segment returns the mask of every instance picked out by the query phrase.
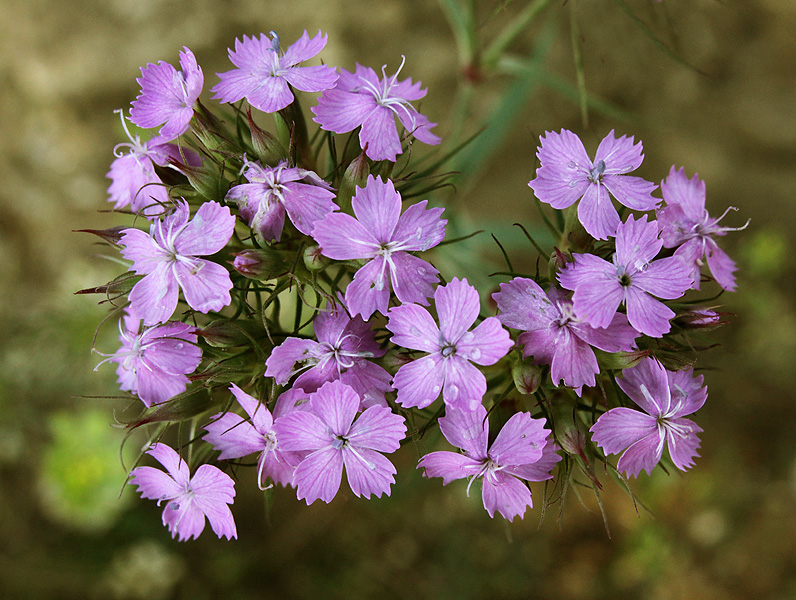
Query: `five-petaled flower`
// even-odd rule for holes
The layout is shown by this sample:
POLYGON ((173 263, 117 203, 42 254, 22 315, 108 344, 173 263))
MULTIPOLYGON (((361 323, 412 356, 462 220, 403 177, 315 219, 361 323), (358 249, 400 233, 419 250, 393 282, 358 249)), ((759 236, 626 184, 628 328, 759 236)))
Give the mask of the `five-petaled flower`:
POLYGON ((672 166, 669 175, 661 184, 662 195, 667 205, 658 212, 658 220, 662 228, 661 237, 666 248, 677 248, 675 255, 681 257, 693 269, 692 273, 695 290, 700 288, 701 267, 705 258, 714 278, 723 289, 730 291, 735 290, 735 278, 733 273, 737 268, 734 262, 713 240, 713 236, 723 236, 728 231, 744 229, 747 225, 737 228, 725 227, 718 225, 722 218, 735 207, 730 207, 718 218, 710 217, 705 207, 706 199, 705 182, 699 179, 696 174, 689 180, 685 174, 684 167, 677 170, 672 166))
POLYGON ((405 419, 384 406, 370 406, 355 419, 361 403, 359 396, 353 389, 340 381, 325 383, 317 392, 310 396, 311 410, 294 412, 280 418, 274 425, 282 451, 309 451, 305 459, 295 468, 293 482, 297 489, 297 496, 310 504, 318 499, 329 503, 339 490, 344 465, 349 485, 355 496, 390 495, 390 486, 394 483, 395 467, 381 452, 391 453, 398 449, 406 431, 405 419))
POLYGON ((145 325, 153 325, 167 320, 175 311, 178 301, 179 289, 182 288, 186 301, 191 308, 203 313, 219 310, 231 302, 230 290, 232 286, 228 271, 219 264, 197 257, 216 253, 223 249, 231 237, 235 226, 235 218, 228 209, 215 202, 204 203, 190 220, 188 203, 180 201, 174 213, 152 223, 149 234, 137 229, 126 229, 120 241, 123 257, 134 262, 131 269, 146 276, 135 284, 129 295, 132 311, 143 319, 145 325))
POLYGON ((212 88, 216 98, 225 103, 236 102, 244 98, 254 107, 266 113, 272 113, 287 107, 295 99, 290 86, 305 92, 319 92, 333 87, 338 77, 334 68, 325 65, 305 67, 297 66, 302 62, 308 60, 318 54, 326 46, 327 36, 320 33, 310 39, 306 29, 301 37, 282 54, 279 38, 273 31, 270 41, 263 33, 259 38, 243 36, 243 41, 235 40, 235 50, 228 50, 230 61, 238 68, 217 75, 222 80, 212 88))
POLYGON ((668 445, 669 453, 673 463, 678 469, 685 470, 693 465, 700 443, 697 434, 703 430, 692 421, 682 417, 692 414, 702 407, 707 397, 707 390, 703 385, 703 376, 693 377, 692 370, 669 372, 655 358, 646 358, 636 366, 623 372, 624 377, 616 380, 621 389, 640 407, 641 411, 624 407, 613 408, 602 415, 591 428, 593 441, 607 454, 623 453, 617 464, 617 469, 635 477, 644 469, 649 475, 661 459, 664 445, 668 445))
POLYGON ((528 412, 515 413, 505 424, 489 448, 489 425, 486 409, 480 404, 474 411, 448 407, 445 416, 439 419, 439 426, 446 439, 453 445, 463 450, 463 454, 444 451, 431 452, 420 459, 418 468, 423 468, 426 477, 442 477, 444 486, 457 479, 469 478, 468 491, 474 480, 482 479, 482 504, 492 518, 496 511, 511 522, 516 516, 523 517, 527 507, 532 507, 532 497, 529 489, 522 481, 541 481, 552 478, 550 471, 560 459, 544 420, 532 418, 528 412))
POLYGON ((131 103, 130 120, 139 127, 151 128, 163 125, 159 131, 160 142, 169 142, 186 132, 193 116, 193 106, 201 93, 204 81, 202 71, 190 49, 184 47, 180 53, 180 65, 183 71, 177 71, 171 64, 160 61, 156 64, 149 64, 141 69, 141 77, 136 80, 141 85, 141 94, 131 103))
POLYGON ((609 193, 623 205, 634 210, 647 211, 655 208, 659 201, 650 194, 658 186, 639 177, 626 175, 639 167, 643 159, 641 142, 634 145, 632 137, 615 138, 613 130, 601 141, 593 162, 589 158, 578 135, 564 129, 560 133, 548 132, 543 136, 537 154, 540 164, 535 177, 529 184, 539 200, 557 209, 567 208, 580 199, 577 216, 587 232, 598 240, 615 235, 620 218, 609 197, 609 193))
POLYGON ((390 180, 385 181, 370 175, 364 188, 359 188, 351 203, 356 217, 341 213, 332 213, 315 225, 312 235, 320 244, 322 254, 336 260, 370 259, 357 272, 345 291, 345 302, 352 315, 361 315, 363 319, 369 319, 374 312, 387 313, 390 296, 389 279, 396 297, 402 302, 427 303, 427 299, 433 292, 433 285, 438 279, 438 271, 434 266, 408 253, 414 251, 424 251, 439 244, 443 239, 447 220, 441 218, 442 208, 426 208, 427 200, 414 204, 401 215, 401 197, 390 180))
POLYGON ((467 281, 454 278, 449 284, 435 288, 434 297, 440 327, 426 309, 412 303, 390 308, 387 328, 393 332, 392 342, 396 345, 425 352, 427 355, 401 367, 396 374, 393 385, 398 391, 397 401, 404 407, 427 407, 442 393, 446 405, 473 408, 479 405, 487 387, 485 375, 473 364, 492 365, 505 355, 513 345, 508 332, 495 317, 488 317, 471 331, 480 311, 479 293, 467 281))
POLYGON ((411 103, 425 96, 427 89, 421 89, 420 82, 413 84, 411 78, 398 82, 397 78, 404 63, 404 59, 395 75, 387 76, 382 67, 383 76, 381 80, 374 70, 357 64, 354 74, 342 68, 336 87, 324 92, 316 106, 312 108, 314 119, 323 129, 339 133, 345 133, 361 127, 359 135, 360 143, 369 159, 395 161, 397 155, 402 152, 401 141, 395 121, 396 116, 409 135, 424 143, 434 145, 440 143, 441 139, 430 131, 435 125, 417 111, 411 103))
POLYGON ((167 473, 155 468, 144 466, 131 470, 129 483, 137 486, 143 498, 166 502, 162 517, 163 524, 167 526, 173 537, 177 536, 180 541, 198 537, 204 529, 206 516, 216 536, 229 539, 237 538, 236 528, 232 514, 228 505, 233 503, 235 495, 234 481, 215 466, 205 464, 200 466, 192 477, 185 461, 171 447, 157 442, 147 452, 166 468, 167 473))

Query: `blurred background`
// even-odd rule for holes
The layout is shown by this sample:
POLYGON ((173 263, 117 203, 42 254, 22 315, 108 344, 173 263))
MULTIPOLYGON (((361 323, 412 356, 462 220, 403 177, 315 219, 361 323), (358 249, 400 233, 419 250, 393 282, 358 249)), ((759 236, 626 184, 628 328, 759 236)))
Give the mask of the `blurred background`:
MULTIPOLYGON (((540 11, 500 56, 476 69, 471 59, 531 10, 527 1, 294 0, 288 3, 265 0, 0 0, 0 521, 0 594, 3 598, 198 599, 211 598, 722 598, 796 598, 796 323, 793 256, 796 218, 796 4, 791 0, 561 0, 533 3, 540 11), (402 76, 421 80, 430 90, 421 107, 448 144, 489 126, 458 163, 467 166, 454 196, 446 190, 430 197, 457 213, 462 232, 482 229, 497 233, 519 264, 530 246, 513 243, 511 224, 518 220, 534 231, 540 221, 526 182, 533 177, 538 136, 546 130, 572 129, 582 137, 590 154, 610 129, 643 140, 646 157, 638 175, 659 182, 674 163, 707 180, 708 210, 718 216, 729 205, 739 207, 723 223, 750 226, 720 241, 739 265, 738 290, 715 301, 735 316, 712 338, 721 344, 701 356, 710 398, 696 419, 705 430, 697 466, 687 474, 658 472, 631 484, 649 513, 614 486, 606 486, 603 501, 611 533, 609 540, 593 496, 570 493, 562 512, 557 504, 542 514, 544 485, 533 487, 537 506, 512 524, 486 516, 477 493, 467 499, 463 482, 445 487, 414 472, 418 449, 408 446, 394 456, 399 472, 392 498, 364 502, 343 491, 331 505, 299 503, 290 491, 278 491, 268 511, 254 486, 240 485, 234 509, 240 540, 219 542, 208 529, 198 541, 177 544, 160 524, 161 509, 125 490, 120 448, 125 432, 113 423, 120 407, 113 366, 92 370, 100 358, 90 352, 95 329, 107 312, 95 296, 74 296, 73 291, 105 283, 121 270, 89 236, 72 230, 118 226, 121 218, 107 213, 106 177, 115 144, 126 141, 114 109, 127 107, 138 91, 139 66, 162 60, 175 64, 182 45, 192 49, 205 72, 205 101, 218 72, 231 69, 225 53, 236 37, 275 30, 289 44, 305 30, 329 33, 324 62, 352 69, 356 62, 393 72, 406 55, 402 76), (472 5, 475 39, 462 38, 463 6, 472 5), (588 127, 584 122, 578 86, 588 91, 588 127)), ((468 245, 471 253, 497 256, 495 245, 483 235, 468 245)), ((116 350, 115 333, 109 329, 96 342, 103 352, 116 350)))

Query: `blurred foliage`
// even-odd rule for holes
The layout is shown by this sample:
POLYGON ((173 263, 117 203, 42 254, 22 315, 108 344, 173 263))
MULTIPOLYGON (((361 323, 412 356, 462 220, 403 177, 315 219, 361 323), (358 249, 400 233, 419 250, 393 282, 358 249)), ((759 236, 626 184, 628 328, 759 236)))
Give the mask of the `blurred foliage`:
MULTIPOLYGON (((5 598, 372 598, 792 598, 796 593, 796 456, 792 433, 796 424, 796 326, 793 224, 796 220, 796 118, 794 98, 796 7, 788 0, 578 0, 317 2, 106 0, 4 2, 0 30, 0 158, 0 367, 0 595, 5 598), (433 199, 459 215, 455 235, 485 232, 441 253, 439 268, 474 278, 505 267, 493 235, 504 245, 516 269, 534 272, 539 254, 513 222, 521 222, 545 249, 550 242, 526 184, 533 175, 538 134, 563 127, 579 131, 590 149, 612 128, 645 141, 644 177, 659 181, 674 163, 706 180, 711 213, 733 204, 738 226, 752 217, 748 230, 725 237, 721 244, 739 263, 739 291, 717 300, 735 318, 719 332, 722 344, 705 358, 710 398, 696 418, 705 430, 698 465, 686 475, 657 473, 629 483, 649 513, 618 490, 606 490, 603 500, 612 534, 608 539, 593 496, 570 494, 561 518, 557 506, 548 507, 538 529, 546 488, 535 485, 535 509, 514 525, 487 517, 476 494, 467 499, 464 484, 422 480, 413 467, 423 449, 408 446, 396 455, 399 480, 392 498, 371 502, 343 495, 332 504, 307 507, 281 488, 268 508, 251 484, 241 487, 234 509, 241 540, 227 544, 207 535, 193 543, 172 542, 154 503, 115 501, 125 477, 118 458, 122 434, 110 426, 125 401, 84 397, 115 395, 113 368, 93 372, 92 337, 106 310, 73 291, 104 283, 117 269, 97 259, 88 236, 70 231, 118 225, 107 209, 104 177, 121 134, 112 110, 126 106, 137 92, 138 66, 159 60, 173 61, 183 44, 195 51, 210 89, 216 72, 229 69, 225 50, 237 36, 275 29, 288 40, 305 29, 329 33, 325 62, 351 68, 356 61, 376 68, 406 55, 405 73, 430 88, 421 108, 450 145, 489 125, 470 147, 456 195, 442 191, 433 199)), ((96 342, 102 352, 115 349, 115 333, 109 326, 96 342)))

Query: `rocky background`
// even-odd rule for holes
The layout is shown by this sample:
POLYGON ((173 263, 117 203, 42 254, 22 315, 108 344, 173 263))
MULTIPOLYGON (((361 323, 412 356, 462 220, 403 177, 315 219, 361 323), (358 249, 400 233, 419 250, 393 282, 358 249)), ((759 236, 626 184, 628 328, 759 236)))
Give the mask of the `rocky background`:
MULTIPOLYGON (((461 4, 453 0, 292 0, 0 0, 0 449, 0 596, 7 598, 187 598, 585 598, 704 599, 793 598, 796 594, 796 367, 796 313, 794 309, 794 228, 796 221, 796 4, 790 0, 558 0, 509 48, 512 56, 533 57, 540 70, 514 92, 515 76, 488 73, 474 83, 465 129, 458 134, 454 100, 461 97, 463 70, 444 7, 461 4), (488 133, 472 149, 479 167, 463 176, 458 193, 433 196, 458 214, 460 229, 496 231, 513 251, 510 223, 538 227, 538 214, 526 184, 533 175, 535 146, 542 131, 569 127, 582 135, 590 152, 611 128, 643 140, 646 158, 639 174, 660 181, 673 163, 706 179, 710 212, 739 207, 726 221, 739 226, 751 217, 749 229, 726 236, 721 245, 739 262, 739 291, 716 300, 736 317, 717 334, 721 345, 702 358, 711 397, 696 418, 704 428, 701 459, 690 473, 642 477, 633 488, 648 510, 636 508, 626 494, 608 488, 603 499, 612 535, 609 540, 593 497, 570 494, 561 517, 554 506, 540 524, 543 486, 533 488, 538 506, 515 524, 489 519, 476 496, 466 499, 463 485, 444 487, 415 473, 416 451, 408 447, 396 456, 399 474, 392 498, 367 502, 342 492, 332 505, 305 506, 281 490, 267 508, 258 492, 242 485, 234 508, 241 539, 232 543, 217 541, 208 530, 199 541, 178 545, 160 524, 160 508, 122 491, 125 475, 119 459, 124 430, 113 426, 114 412, 125 403, 104 396, 117 396, 113 367, 91 371, 100 358, 90 352, 95 329, 106 313, 95 297, 74 296, 73 291, 103 283, 120 271, 88 237, 72 230, 115 226, 122 221, 107 212, 105 177, 115 144, 126 141, 114 109, 127 107, 138 91, 139 66, 160 60, 176 63, 179 48, 190 46, 204 70, 207 91, 229 65, 225 53, 236 37, 275 30, 288 42, 305 30, 329 33, 324 61, 352 69, 356 62, 393 71, 406 55, 403 75, 422 80, 430 90, 422 106, 444 139, 468 135, 489 121, 488 133), (574 19, 587 89, 595 100, 586 129, 578 108, 571 28, 574 19), (517 96, 512 121, 489 120, 508 93, 517 96), (652 37, 689 64, 673 59, 652 37)), ((489 40, 524 8, 526 2, 476 0, 480 39, 489 40)), ((116 349, 112 330, 96 340, 100 350, 116 349)), ((495 256, 496 248, 486 241, 469 251, 495 256)))

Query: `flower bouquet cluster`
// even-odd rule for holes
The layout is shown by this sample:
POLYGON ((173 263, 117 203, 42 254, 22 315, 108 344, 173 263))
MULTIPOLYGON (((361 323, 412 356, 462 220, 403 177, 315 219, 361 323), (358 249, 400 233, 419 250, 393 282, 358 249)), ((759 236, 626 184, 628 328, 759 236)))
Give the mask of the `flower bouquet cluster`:
POLYGON ((512 520, 533 504, 528 482, 554 481, 544 500, 564 496, 569 480, 580 471, 599 489, 596 464, 620 481, 668 465, 684 470, 695 464, 701 428, 689 418, 707 399, 703 376, 694 372, 696 346, 689 332, 712 329, 723 321, 716 307, 682 297, 709 279, 725 290, 734 290, 734 264, 714 241, 729 230, 705 211, 705 183, 674 167, 661 185, 662 200, 652 195, 658 186, 630 174, 643 162, 641 143, 608 133, 591 160, 578 136, 567 130, 545 133, 538 149, 539 168, 529 184, 538 200, 559 212, 542 211, 559 242, 545 251, 528 236, 549 263, 533 275, 512 272, 490 290, 478 290, 465 278, 435 269, 432 249, 445 242, 448 213, 422 197, 445 185, 451 175, 441 171, 451 154, 413 157, 415 141, 432 146, 442 142, 416 104, 427 93, 418 82, 392 75, 359 65, 352 71, 325 65, 303 66, 325 48, 327 36, 307 34, 285 49, 274 33, 238 40, 228 54, 233 66, 211 90, 221 106, 212 110, 200 100, 205 77, 192 52, 184 47, 177 67, 162 62, 141 68, 140 94, 122 120, 131 142, 119 145, 108 175, 114 210, 131 216, 132 226, 94 232, 119 251, 129 270, 107 284, 84 292, 104 292, 118 322, 121 347, 102 362, 116 362, 119 385, 141 409, 127 426, 148 431, 147 453, 164 467, 135 466, 128 479, 144 497, 164 503, 163 522, 180 541, 200 535, 207 519, 218 537, 237 537, 232 511, 236 480, 267 490, 276 484, 296 491, 299 500, 330 502, 340 491, 343 472, 354 496, 389 496, 397 469, 387 456, 410 442, 425 477, 480 482, 485 511, 512 520), (437 424, 448 445, 427 453, 437 424), (312 132, 297 92, 310 92, 312 132), (152 132, 146 141, 128 130, 128 122, 152 132), (263 112, 274 116, 270 133, 260 122, 263 112), (622 454, 615 468, 605 456, 622 454))

